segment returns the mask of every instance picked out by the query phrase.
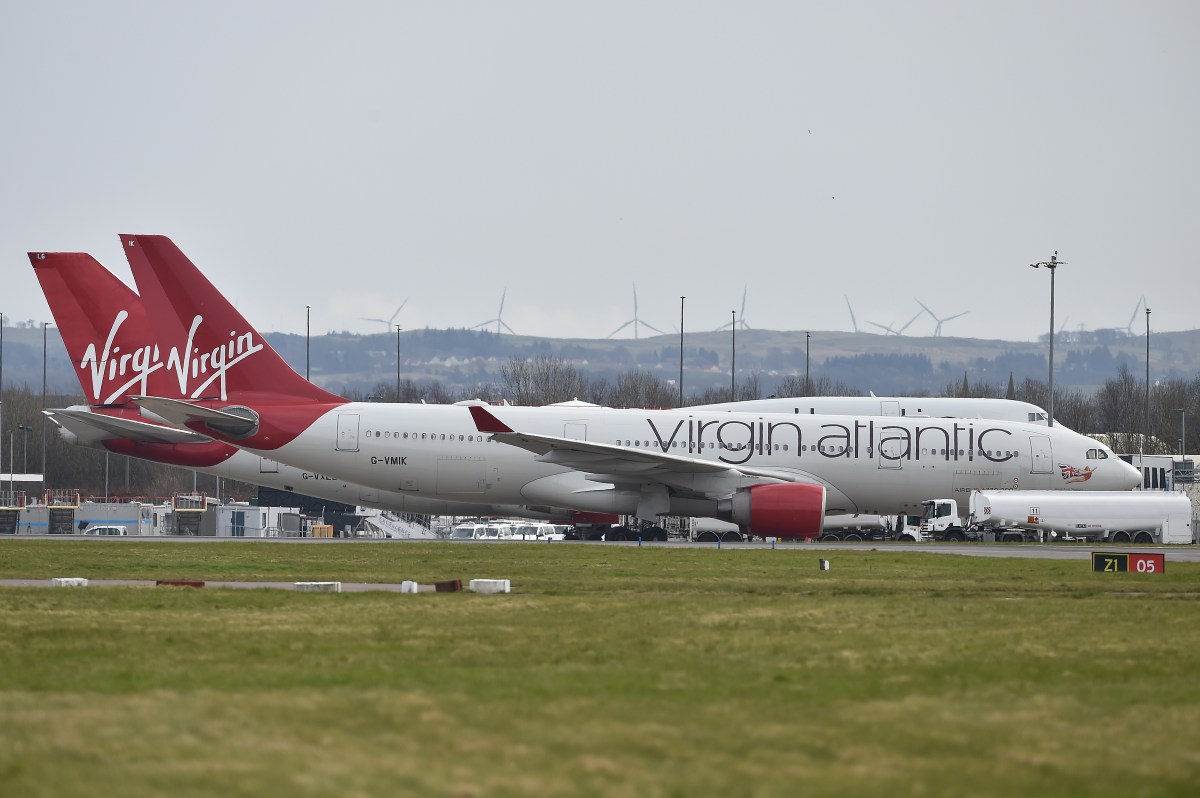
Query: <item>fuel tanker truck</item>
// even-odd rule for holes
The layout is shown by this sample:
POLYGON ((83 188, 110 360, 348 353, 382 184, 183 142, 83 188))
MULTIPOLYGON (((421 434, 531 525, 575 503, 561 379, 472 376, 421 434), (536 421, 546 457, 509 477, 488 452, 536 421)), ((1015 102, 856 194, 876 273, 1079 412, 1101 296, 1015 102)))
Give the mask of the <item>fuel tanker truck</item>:
POLYGON ((976 490, 971 493, 966 515, 962 515, 955 499, 925 500, 921 528, 922 540, 1075 541, 1148 544, 1155 543, 1187 544, 1194 542, 1191 501, 1184 493, 1151 491, 1091 491, 1087 492, 999 490, 976 490))

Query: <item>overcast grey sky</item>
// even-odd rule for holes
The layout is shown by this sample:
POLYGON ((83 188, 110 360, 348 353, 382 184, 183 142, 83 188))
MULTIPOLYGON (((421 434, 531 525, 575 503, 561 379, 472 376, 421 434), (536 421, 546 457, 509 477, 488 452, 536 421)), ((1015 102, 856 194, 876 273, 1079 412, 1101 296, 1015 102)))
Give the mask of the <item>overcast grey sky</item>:
MULTIPOLYGON (((904 323, 920 311, 916 296, 942 316, 972 311, 944 326, 945 334, 1031 340, 1048 328, 1049 274, 1027 267, 1059 250, 1056 317, 1071 329, 1124 326, 1144 293, 1155 330, 1197 327, 1200 211, 1200 4, 1193 2, 328 2, 0 2, 0 256, 4 265, 0 310, 19 319, 51 319, 24 253, 30 250, 87 250, 129 282, 118 232, 170 235, 260 330, 303 333, 308 303, 314 330, 375 331, 408 298, 396 321, 406 328, 470 326, 494 317, 505 288, 504 320, 519 334, 602 338, 632 316, 635 281, 642 319, 672 334, 687 295, 687 330, 711 330, 728 321, 747 290, 746 323, 772 329, 849 330, 846 293, 860 322, 904 323)), ((923 316, 907 334, 929 335, 935 322, 923 316)))

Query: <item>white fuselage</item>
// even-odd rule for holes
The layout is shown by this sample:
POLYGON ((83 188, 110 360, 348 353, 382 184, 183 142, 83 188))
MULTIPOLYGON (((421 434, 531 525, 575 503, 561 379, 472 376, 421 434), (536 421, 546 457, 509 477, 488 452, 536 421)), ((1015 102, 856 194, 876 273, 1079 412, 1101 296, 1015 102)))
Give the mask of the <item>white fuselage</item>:
MULTIPOLYGON (((164 448, 146 447, 145 456, 152 461, 178 465, 217 477, 286 491, 353 506, 362 506, 395 512, 434 515, 502 515, 541 519, 566 517, 566 513, 554 511, 550 508, 532 508, 507 505, 494 506, 472 502, 434 499, 429 497, 365 487, 321 471, 299 468, 244 450, 229 448, 233 453, 222 461, 206 465, 201 464, 193 457, 173 460, 164 448)), ((52 411, 49 416, 60 429, 63 436, 72 443, 93 448, 105 449, 104 442, 114 437, 111 432, 86 423, 85 418, 52 411)), ((190 447, 202 447, 206 444, 180 444, 173 450, 185 456, 190 447)))
POLYGON ((478 515, 501 515, 528 518, 562 518, 565 514, 546 508, 535 509, 523 506, 448 500, 363 486, 341 478, 290 466, 244 450, 239 450, 223 463, 195 470, 221 477, 341 503, 403 513, 461 516, 478 515))
POLYGON ((1047 425, 1047 412, 1036 405, 1027 402, 995 398, 956 397, 856 396, 815 396, 811 397, 781 397, 704 405, 686 409, 692 410, 772 413, 900 416, 911 417, 949 417, 999 420, 1047 425))
MULTIPOLYGON (((964 496, 973 488, 1085 489, 1128 490, 1138 483, 1138 473, 1097 442, 1064 428, 992 420, 858 416, 781 415, 703 411, 504 407, 489 409, 504 423, 521 432, 617 445, 633 453, 642 451, 778 472, 827 487, 827 513, 899 513, 916 511, 927 496, 964 496), (1066 481, 1063 465, 1088 474, 1086 480, 1066 481)), ((324 413, 297 437, 279 448, 258 453, 302 469, 316 469, 353 483, 414 496, 500 504, 542 504, 624 514, 636 511, 641 483, 635 479, 607 479, 599 465, 597 479, 479 433, 466 407, 454 406, 348 403, 324 413)), ((663 479, 671 489, 670 514, 714 515, 717 500, 741 487, 732 471, 723 481, 708 475, 689 478, 685 467, 663 479)))

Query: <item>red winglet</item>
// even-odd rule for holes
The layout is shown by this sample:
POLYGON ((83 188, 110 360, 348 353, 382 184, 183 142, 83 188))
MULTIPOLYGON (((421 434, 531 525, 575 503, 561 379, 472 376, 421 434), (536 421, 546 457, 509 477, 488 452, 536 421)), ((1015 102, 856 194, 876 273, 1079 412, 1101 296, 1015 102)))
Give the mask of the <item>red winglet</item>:
POLYGON ((469 409, 478 430, 485 433, 492 433, 513 432, 513 430, 502 422, 482 406, 476 405, 471 405, 469 409))

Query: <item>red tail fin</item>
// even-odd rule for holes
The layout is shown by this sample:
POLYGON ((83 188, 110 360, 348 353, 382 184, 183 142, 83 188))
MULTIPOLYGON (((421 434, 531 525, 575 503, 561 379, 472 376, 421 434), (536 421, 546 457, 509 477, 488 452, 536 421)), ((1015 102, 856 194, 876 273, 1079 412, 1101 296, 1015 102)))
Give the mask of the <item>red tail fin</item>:
POLYGON ((346 400, 320 389, 297 374, 166 236, 122 235, 122 242, 162 351, 168 377, 174 381, 175 394, 187 399, 217 399, 241 402, 296 402, 342 403, 346 400))
POLYGON ((84 253, 28 253, 89 404, 97 405, 124 404, 128 395, 148 394, 172 396, 155 340, 139 296, 91 256, 84 253))

